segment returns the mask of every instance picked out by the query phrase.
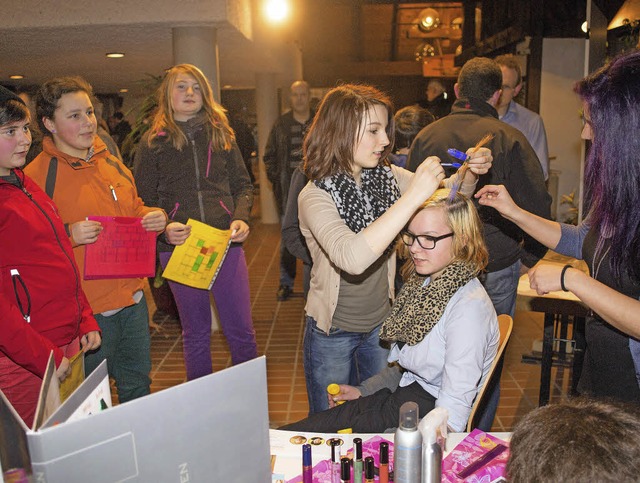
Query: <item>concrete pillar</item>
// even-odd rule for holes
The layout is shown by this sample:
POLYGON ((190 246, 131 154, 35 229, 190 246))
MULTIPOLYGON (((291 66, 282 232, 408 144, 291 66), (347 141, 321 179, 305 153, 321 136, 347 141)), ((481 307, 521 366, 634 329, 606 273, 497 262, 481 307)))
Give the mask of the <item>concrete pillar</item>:
POLYGON ((174 64, 190 63, 201 69, 209 81, 212 88, 214 99, 219 103, 221 98, 220 93, 219 56, 218 54, 217 31, 214 27, 177 27, 172 29, 173 41, 173 58, 174 64))
MULTIPOLYGON (((220 88, 219 60, 216 29, 212 27, 177 27, 172 29, 173 51, 173 57, 174 65, 186 63, 195 65, 202 71, 209 81, 215 101, 221 103, 220 88)), ((220 324, 214 300, 210 296, 211 302, 212 326, 212 332, 219 330, 220 324)))
POLYGON ((277 97, 276 73, 258 73, 256 76, 256 107, 258 132, 259 162, 260 200, 262 222, 266 224, 274 224, 280 222, 271 185, 266 176, 266 172, 263 159, 264 152, 269 134, 272 127, 279 115, 279 109, 277 97))
MULTIPOLYGON (((288 53, 291 60, 289 64, 291 69, 292 82, 299 80, 305 80, 303 75, 303 56, 302 51, 300 47, 297 42, 290 42, 288 46, 288 53)), ((285 87, 289 88, 290 84, 285 87)))

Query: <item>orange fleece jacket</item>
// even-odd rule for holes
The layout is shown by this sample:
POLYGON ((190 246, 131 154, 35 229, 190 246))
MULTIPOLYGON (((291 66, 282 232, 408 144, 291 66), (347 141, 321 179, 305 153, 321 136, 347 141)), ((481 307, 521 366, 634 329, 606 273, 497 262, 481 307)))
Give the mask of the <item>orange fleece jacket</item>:
MULTIPOLYGON (((159 209, 145 206, 137 192, 132 173, 114 156, 109 153, 104 144, 97 135, 93 142, 94 153, 88 162, 65 153, 57 149, 51 137, 47 136, 43 141, 43 151, 25 168, 25 172, 44 190, 52 158, 57 158, 55 185, 52 197, 59 210, 60 215, 69 233, 68 226, 86 219, 88 215, 141 217, 150 212, 159 209), (111 187, 115 190, 117 202, 114 198, 111 187)), ((82 280, 82 286, 95 314, 132 305, 134 303, 133 294, 143 288, 143 280, 138 278, 120 279, 82 280)), ((70 235, 76 262, 82 275, 84 272, 85 247, 76 243, 70 235)))

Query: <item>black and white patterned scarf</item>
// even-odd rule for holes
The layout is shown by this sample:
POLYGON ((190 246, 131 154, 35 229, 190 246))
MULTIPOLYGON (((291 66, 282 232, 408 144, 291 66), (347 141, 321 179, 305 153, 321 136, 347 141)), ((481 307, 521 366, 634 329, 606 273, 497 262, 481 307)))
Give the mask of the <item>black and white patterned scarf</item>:
POLYGON ((349 228, 357 234, 387 211, 400 196, 400 191, 394 175, 389 166, 380 165, 372 169, 363 169, 361 175, 361 186, 357 185, 353 177, 349 174, 341 173, 315 181, 315 185, 331 194, 339 214, 349 228))
POLYGON ((422 341, 440 319, 447 305, 456 292, 470 281, 475 275, 463 262, 454 262, 445 268, 441 275, 426 286, 424 286, 425 277, 415 274, 411 276, 403 286, 394 303, 389 314, 382 324, 380 338, 384 340, 393 341, 414 345, 422 341))

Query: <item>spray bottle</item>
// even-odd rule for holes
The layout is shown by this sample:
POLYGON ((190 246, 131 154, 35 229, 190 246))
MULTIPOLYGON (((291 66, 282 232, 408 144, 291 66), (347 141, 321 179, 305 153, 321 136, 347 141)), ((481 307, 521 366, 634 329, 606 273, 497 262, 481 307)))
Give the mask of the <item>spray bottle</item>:
POLYGON ((422 436, 422 483, 440 483, 442 476, 442 461, 444 445, 447 434, 447 430, 448 412, 446 408, 438 407, 428 413, 419 423, 419 430, 422 436))
POLYGON ((421 463, 422 451, 422 438, 421 434, 418 430, 418 405, 414 402, 409 401, 404 403, 400 408, 399 413, 399 425, 395 433, 394 446, 394 483, 420 483, 421 479, 422 461, 421 463))

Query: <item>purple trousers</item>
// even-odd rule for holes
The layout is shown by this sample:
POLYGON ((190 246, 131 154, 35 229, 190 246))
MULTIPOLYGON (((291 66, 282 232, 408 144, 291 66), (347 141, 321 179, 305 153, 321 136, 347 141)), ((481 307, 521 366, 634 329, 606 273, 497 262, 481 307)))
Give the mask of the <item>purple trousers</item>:
MULTIPOLYGON (((217 307, 221 327, 228 343, 233 365, 238 364, 257 357, 257 347, 251 312, 248 272, 244 252, 241 246, 232 245, 229 250, 211 290, 217 307)), ((179 314, 182 329, 183 347, 187 379, 192 380, 212 373, 212 363, 210 347, 212 321, 209 291, 192 287, 169 280, 169 285, 173 294, 179 314)), ((172 252, 161 252, 159 256, 163 269, 167 264, 172 252)))

